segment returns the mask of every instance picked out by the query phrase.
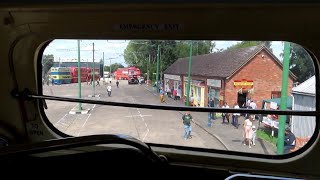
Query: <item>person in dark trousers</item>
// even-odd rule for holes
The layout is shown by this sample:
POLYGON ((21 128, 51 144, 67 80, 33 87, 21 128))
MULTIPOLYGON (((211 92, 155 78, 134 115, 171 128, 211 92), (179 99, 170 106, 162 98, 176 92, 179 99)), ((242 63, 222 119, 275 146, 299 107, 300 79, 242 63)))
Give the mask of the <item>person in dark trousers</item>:
POLYGON ((97 82, 96 86, 100 86, 99 80, 100 82, 100 76, 99 79, 95 82, 97 82))
MULTIPOLYGON (((213 98, 210 98, 209 105, 209 107, 214 107, 214 102, 213 98)), ((211 116, 211 119, 215 120, 215 113, 214 112, 210 112, 211 116)))
POLYGON ((183 122, 184 126, 184 139, 187 140, 189 138, 191 138, 191 130, 192 132, 191 121, 193 120, 192 116, 191 116, 189 111, 187 111, 182 117, 183 122))
MULTIPOLYGON (((222 120, 223 118, 222 124, 225 124, 226 123, 225 120, 225 118, 228 122, 226 122, 229 124, 229 113, 222 113, 222 120)), ((229 108, 228 104, 227 103, 226 101, 225 104, 221 107, 224 108, 229 108)))
POLYGON ((119 80, 116 81, 117 88, 119 88, 119 80))
POLYGON ((109 96, 110 98, 111 94, 112 89, 110 83, 107 87, 108 96, 109 96))
POLYGON ((290 128, 287 127, 285 130, 284 146, 284 154, 288 154, 290 151, 290 150, 294 148, 296 144, 296 139, 295 135, 291 132, 290 128))
POLYGON ((177 90, 175 89, 174 88, 173 93, 174 100, 177 100, 177 90))

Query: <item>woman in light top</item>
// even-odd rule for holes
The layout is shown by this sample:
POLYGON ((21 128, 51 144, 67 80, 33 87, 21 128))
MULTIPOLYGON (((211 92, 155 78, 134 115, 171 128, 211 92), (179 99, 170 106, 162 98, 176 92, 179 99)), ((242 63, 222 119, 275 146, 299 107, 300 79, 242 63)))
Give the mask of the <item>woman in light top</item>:
POLYGON ((249 115, 249 119, 246 119, 243 125, 244 127, 244 139, 243 143, 245 146, 247 141, 249 144, 249 148, 251 148, 252 140, 253 132, 252 128, 253 124, 253 120, 254 116, 253 115, 249 115))

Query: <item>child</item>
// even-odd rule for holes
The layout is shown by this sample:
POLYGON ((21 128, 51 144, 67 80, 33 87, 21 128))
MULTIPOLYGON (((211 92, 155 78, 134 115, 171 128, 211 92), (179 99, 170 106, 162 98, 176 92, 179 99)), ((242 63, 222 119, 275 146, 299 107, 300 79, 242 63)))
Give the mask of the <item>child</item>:
POLYGON ((256 131, 257 131, 256 127, 253 125, 252 128, 253 133, 252 138, 252 143, 255 147, 255 145, 256 131))

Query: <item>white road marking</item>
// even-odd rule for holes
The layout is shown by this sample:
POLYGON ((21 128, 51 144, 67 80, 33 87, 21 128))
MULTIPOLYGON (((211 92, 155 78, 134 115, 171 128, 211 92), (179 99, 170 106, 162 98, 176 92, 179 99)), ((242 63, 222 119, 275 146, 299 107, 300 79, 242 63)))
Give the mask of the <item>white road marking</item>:
MULTIPOLYGON (((92 110, 96 107, 96 104, 94 104, 94 107, 93 105, 92 110)), ((99 95, 98 100, 100 100, 100 96, 99 95)))
POLYGON ((56 125, 62 121, 68 114, 65 114, 59 121, 54 124, 56 125))
MULTIPOLYGON (((147 129, 147 131, 145 135, 142 140, 143 142, 147 136, 149 132, 149 131, 146 121, 145 123, 145 119, 142 117, 146 115, 142 115, 139 109, 140 108, 136 108, 137 111, 139 115, 138 115, 142 120, 144 122, 145 126, 147 129)), ((135 101, 133 97, 131 97, 133 101, 134 104, 135 102, 135 101)))
MULTIPOLYGON (((84 127, 86 124, 88 120, 91 115, 91 113, 89 113, 89 114, 81 128, 80 128, 78 133, 77 136, 80 136, 81 131, 84 127)), ((93 112, 92 111, 96 106, 96 104, 93 105, 95 106, 93 106, 91 111, 89 112, 93 112)), ((98 100, 100 100, 100 96, 99 95, 98 100)))
POLYGON ((91 115, 90 113, 82 126, 79 131, 77 135, 78 136, 80 136, 81 131, 84 127, 86 124, 88 120, 91 115))
POLYGON ((149 132, 149 129, 147 129, 147 132, 142 140, 144 143, 144 141, 147 136, 149 132))
POLYGON ((71 111, 75 109, 73 108, 75 108, 79 105, 77 103, 71 110, 71 111))

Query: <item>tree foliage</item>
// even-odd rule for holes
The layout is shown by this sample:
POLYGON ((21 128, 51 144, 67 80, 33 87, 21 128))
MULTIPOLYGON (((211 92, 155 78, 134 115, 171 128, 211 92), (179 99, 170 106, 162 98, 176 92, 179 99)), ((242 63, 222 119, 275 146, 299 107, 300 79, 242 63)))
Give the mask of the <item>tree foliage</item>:
MULTIPOLYGON (((140 67, 141 71, 146 73, 149 68, 149 75, 152 79, 156 77, 152 74, 156 71, 156 64, 157 60, 158 48, 159 47, 160 68, 160 73, 166 69, 178 59, 178 58, 189 57, 190 51, 190 41, 183 41, 165 40, 161 41, 157 40, 131 40, 124 51, 124 57, 125 61, 128 65, 132 65, 140 67)), ((214 46, 215 44, 210 41, 192 41, 193 48, 192 55, 194 56, 204 54, 208 54, 214 46)))
POLYGON ((294 43, 289 43, 291 44, 290 49, 290 58, 289 62, 290 66, 290 71, 297 76, 297 77, 296 81, 300 83, 301 83, 308 79, 315 74, 315 70, 313 61, 309 54, 307 52, 303 47, 299 45, 294 43))
MULTIPOLYGON (((122 64, 118 63, 115 63, 111 64, 111 72, 113 73, 114 72, 119 68, 124 68, 124 66, 122 64)), ((108 71, 109 73, 110 69, 110 66, 104 66, 104 71, 108 71)))
POLYGON ((45 77, 48 72, 53 65, 54 60, 54 56, 53 54, 49 54, 47 55, 43 55, 42 58, 43 72, 42 76, 45 77))
POLYGON ((260 45, 264 44, 272 53, 271 42, 272 41, 243 41, 241 42, 240 42, 234 45, 227 48, 227 50, 229 50, 243 48, 254 46, 260 45))

